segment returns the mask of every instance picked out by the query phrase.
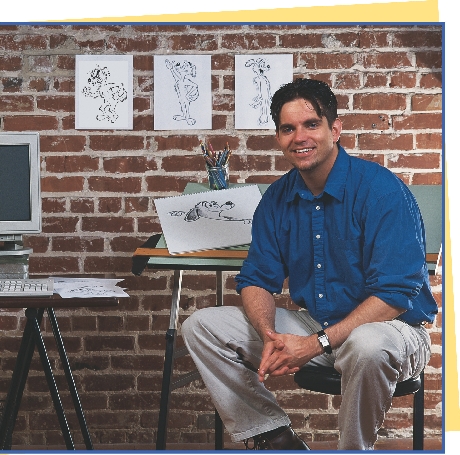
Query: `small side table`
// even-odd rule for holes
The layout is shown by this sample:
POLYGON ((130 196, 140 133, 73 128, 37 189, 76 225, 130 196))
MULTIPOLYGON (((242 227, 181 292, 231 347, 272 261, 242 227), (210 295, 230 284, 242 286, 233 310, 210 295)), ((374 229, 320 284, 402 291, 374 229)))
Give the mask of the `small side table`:
POLYGON ((25 313, 27 320, 7 396, 0 428, 0 450, 11 450, 11 439, 33 355, 36 345, 40 356, 48 385, 59 421, 60 427, 68 450, 76 450, 67 421, 46 349, 40 328, 41 323, 45 309, 46 309, 65 374, 67 382, 87 450, 92 450, 93 446, 82 407, 59 328, 54 309, 59 308, 117 306, 120 300, 114 297, 62 299, 59 295, 55 294, 51 297, 0 297, 0 308, 26 308, 25 313))

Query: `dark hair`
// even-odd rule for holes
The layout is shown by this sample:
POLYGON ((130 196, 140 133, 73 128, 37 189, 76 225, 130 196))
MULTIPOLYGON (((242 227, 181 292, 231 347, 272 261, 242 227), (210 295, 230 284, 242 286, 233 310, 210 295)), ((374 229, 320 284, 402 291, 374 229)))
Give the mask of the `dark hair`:
POLYGON ((332 124, 337 118, 337 101, 335 96, 328 85, 322 81, 310 79, 297 79, 292 82, 281 86, 275 93, 272 98, 271 105, 271 115, 278 132, 280 120, 280 113, 284 104, 295 99, 305 99, 311 102, 315 110, 319 117, 326 117, 329 127, 332 128, 332 124))

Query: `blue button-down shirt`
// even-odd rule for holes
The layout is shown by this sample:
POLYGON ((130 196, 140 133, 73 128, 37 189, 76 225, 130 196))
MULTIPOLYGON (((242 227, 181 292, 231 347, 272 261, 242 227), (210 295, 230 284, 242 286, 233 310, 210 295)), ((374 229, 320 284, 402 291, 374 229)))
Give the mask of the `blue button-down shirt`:
POLYGON ((307 308, 312 316, 325 327, 341 320, 369 296, 374 296, 405 311, 399 318, 411 324, 432 322, 437 311, 437 305, 431 293, 425 257, 425 237, 423 223, 418 207, 412 194, 403 182, 387 169, 377 164, 349 156, 342 147, 328 177, 324 191, 317 196, 313 196, 297 170, 293 169, 268 187, 254 215, 252 241, 248 256, 236 278, 238 291, 247 286, 258 286, 272 293, 281 293, 285 278, 289 277, 289 289, 292 300, 301 307, 307 308))

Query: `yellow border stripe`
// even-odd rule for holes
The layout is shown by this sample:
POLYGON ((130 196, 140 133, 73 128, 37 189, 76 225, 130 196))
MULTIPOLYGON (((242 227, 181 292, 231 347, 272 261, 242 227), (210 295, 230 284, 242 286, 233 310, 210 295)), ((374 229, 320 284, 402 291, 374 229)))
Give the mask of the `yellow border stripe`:
POLYGON ((416 1, 381 3, 358 5, 345 5, 310 7, 266 9, 236 11, 206 12, 154 15, 95 18, 67 19, 67 21, 77 22, 81 21, 86 22, 183 22, 187 23, 194 22, 375 22, 392 22, 396 19, 400 22, 439 22, 438 0, 420 0, 416 1))

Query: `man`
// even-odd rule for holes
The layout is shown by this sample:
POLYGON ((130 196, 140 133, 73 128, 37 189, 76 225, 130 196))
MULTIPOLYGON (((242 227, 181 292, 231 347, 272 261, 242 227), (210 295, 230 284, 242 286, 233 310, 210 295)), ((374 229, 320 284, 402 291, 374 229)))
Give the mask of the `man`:
POLYGON ((305 364, 332 366, 342 374, 342 401, 339 413, 339 450, 371 450, 375 442, 397 382, 419 374, 429 360, 430 340, 423 323, 433 321, 437 307, 430 290, 426 263, 423 225, 416 202, 406 186, 391 172, 378 164, 350 157, 339 144, 342 123, 337 117, 337 100, 326 83, 313 80, 299 79, 280 88, 273 96, 271 111, 276 127, 276 138, 285 157, 294 168, 270 186, 262 198, 253 219, 253 237, 248 257, 236 279, 243 306, 207 308, 194 313, 183 325, 183 336, 224 424, 235 441, 254 438, 255 448, 278 450, 308 450, 308 446, 291 430, 289 419, 263 384, 267 375, 277 376, 295 373, 305 364), (287 277, 291 299, 300 307, 298 311, 276 308, 273 295, 281 291, 287 277))

